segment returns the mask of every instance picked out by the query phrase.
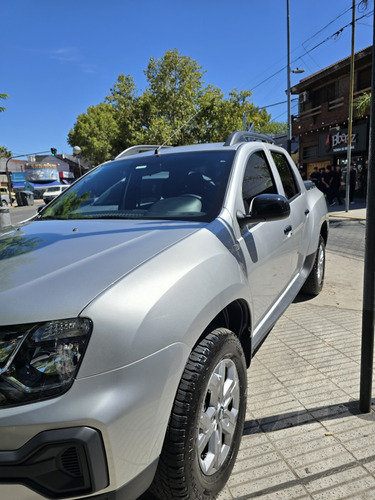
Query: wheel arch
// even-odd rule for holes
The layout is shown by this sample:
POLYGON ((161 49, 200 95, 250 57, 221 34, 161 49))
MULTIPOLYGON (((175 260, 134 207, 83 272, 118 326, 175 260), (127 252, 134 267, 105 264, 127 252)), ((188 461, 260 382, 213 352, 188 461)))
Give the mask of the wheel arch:
POLYGON ((324 221, 322 225, 320 230, 320 234, 323 238, 325 243, 325 245, 327 245, 328 235, 328 222, 326 221, 324 221))
POLYGON ((251 318, 249 307, 245 300, 241 299, 237 299, 229 304, 217 314, 204 331, 198 340, 197 345, 208 333, 217 328, 223 327, 233 332, 238 338, 242 346, 246 361, 247 368, 250 364, 252 355, 251 318))

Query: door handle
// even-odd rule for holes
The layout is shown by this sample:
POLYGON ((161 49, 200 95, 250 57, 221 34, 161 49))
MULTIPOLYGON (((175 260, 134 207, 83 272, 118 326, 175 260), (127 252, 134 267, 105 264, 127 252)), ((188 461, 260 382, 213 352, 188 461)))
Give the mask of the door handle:
POLYGON ((285 235, 289 234, 292 230, 292 226, 290 225, 286 226, 284 229, 284 233, 285 235))
POLYGON ((306 217, 310 212, 309 209, 306 209, 304 213, 306 217))

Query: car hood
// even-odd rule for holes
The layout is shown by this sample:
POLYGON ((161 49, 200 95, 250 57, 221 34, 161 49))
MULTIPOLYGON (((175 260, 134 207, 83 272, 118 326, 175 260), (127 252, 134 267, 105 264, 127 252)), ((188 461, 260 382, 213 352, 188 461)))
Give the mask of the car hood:
POLYGON ((174 221, 136 221, 130 220, 112 221, 60 221, 32 221, 0 232, 0 324, 24 323, 74 317, 94 298, 108 287, 167 248, 195 232, 205 225, 201 223, 174 221))

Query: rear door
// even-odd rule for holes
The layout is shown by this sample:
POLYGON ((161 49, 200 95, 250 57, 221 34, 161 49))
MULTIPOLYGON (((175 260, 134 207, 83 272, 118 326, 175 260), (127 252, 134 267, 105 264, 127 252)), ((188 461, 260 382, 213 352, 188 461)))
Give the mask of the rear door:
POLYGON ((304 237, 306 221, 309 214, 307 209, 305 193, 301 191, 301 186, 296 177, 297 175, 289 161, 287 155, 280 151, 276 151, 271 149, 270 154, 281 179, 284 195, 290 204, 290 223, 291 229, 288 238, 291 272, 291 278, 299 273, 304 262, 305 254, 306 242, 304 242, 304 237))
MULTIPOLYGON (((254 336, 257 334, 257 329, 282 294, 287 288, 290 283, 293 272, 294 253, 296 252, 296 246, 293 241, 293 224, 292 217, 281 220, 250 224, 241 229, 241 235, 238 241, 244 257, 253 307, 254 336)), ((270 165, 271 160, 262 149, 251 153, 247 160, 242 183, 242 194, 245 211, 248 213, 252 198, 258 194, 278 193, 280 182, 276 182, 270 165)))

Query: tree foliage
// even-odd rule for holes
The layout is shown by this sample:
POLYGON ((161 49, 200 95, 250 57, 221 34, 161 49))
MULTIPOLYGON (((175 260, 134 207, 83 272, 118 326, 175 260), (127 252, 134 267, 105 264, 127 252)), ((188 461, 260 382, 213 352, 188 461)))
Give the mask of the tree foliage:
POLYGON ((362 116, 370 105, 371 103, 371 92, 365 92, 359 96, 354 100, 354 104, 356 108, 359 115, 362 116))
MULTIPOLYGON (((12 152, 8 150, 5 146, 1 146, 0 144, 0 157, 4 157, 9 158, 12 156, 12 152)), ((3 100, 9 97, 8 94, 0 93, 0 100, 3 100)), ((1 106, 0 107, 0 112, 4 112, 6 109, 5 107, 1 106)))
POLYGON ((88 159, 94 164, 98 164, 113 158, 118 152, 115 147, 119 132, 119 127, 116 118, 116 110, 110 103, 101 103, 87 108, 87 113, 80 114, 74 127, 68 134, 68 143, 73 147, 77 145, 81 148, 84 157, 88 159))
POLYGON ((0 157, 11 158, 13 156, 12 152, 5 147, 0 145, 0 157))
POLYGON ((78 116, 73 128, 68 135, 68 142, 73 148, 76 144, 81 147, 83 156, 95 164, 108 160, 128 147, 137 144, 159 144, 178 145, 205 142, 220 142, 225 140, 232 131, 243 129, 243 116, 253 123, 257 132, 279 133, 286 130, 286 124, 272 124, 270 114, 256 107, 250 100, 252 94, 250 90, 233 89, 226 98, 220 89, 212 85, 206 86, 203 78, 205 73, 195 60, 180 54, 178 49, 168 51, 159 59, 151 58, 145 71, 147 83, 144 93, 138 93, 133 78, 129 75, 120 74, 103 103, 88 108, 87 112, 78 116))
MULTIPOLYGON (((0 93, 0 100, 3 100, 9 97, 8 94, 0 93)), ((2 112, 6 110, 6 108, 2 106, 0 106, 0 112, 2 112)))

